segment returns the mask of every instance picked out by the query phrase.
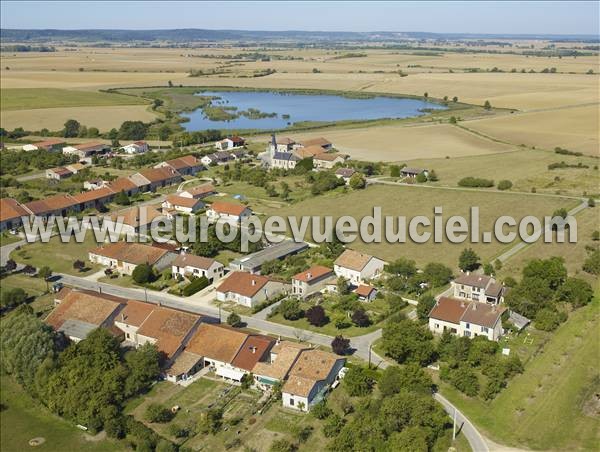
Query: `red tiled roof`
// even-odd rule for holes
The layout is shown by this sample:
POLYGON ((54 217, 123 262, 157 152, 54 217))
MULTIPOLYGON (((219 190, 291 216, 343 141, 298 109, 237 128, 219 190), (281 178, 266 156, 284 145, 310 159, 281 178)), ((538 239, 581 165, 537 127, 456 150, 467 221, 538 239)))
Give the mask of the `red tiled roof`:
POLYGON ((107 244, 91 250, 90 253, 129 263, 137 265, 147 263, 151 265, 155 264, 158 260, 168 253, 169 251, 159 248, 139 243, 116 242, 116 243, 107 244))
POLYGON ((159 182, 170 179, 180 176, 178 172, 171 168, 167 167, 161 167, 157 168, 150 168, 142 170, 138 173, 140 174, 151 182, 159 182))
POLYGON ((11 198, 0 198, 0 221, 4 222, 10 220, 24 216, 28 216, 31 214, 28 210, 15 200, 11 198))
POLYGON ((223 325, 217 325, 202 323, 199 327, 187 346, 185 351, 190 352, 202 357, 207 357, 222 362, 231 363, 246 340, 249 334, 223 325))
POLYGON ((122 191, 126 192, 137 188, 137 185, 130 180, 129 178, 125 177, 120 177, 109 183, 108 185, 116 194, 122 191))
POLYGON ((305 282, 309 282, 313 280, 318 279, 324 276, 329 274, 333 274, 333 272, 330 268, 323 266, 317 265, 312 267, 307 270, 297 274, 293 276, 292 280, 293 279, 305 282))
POLYGON ((248 208, 244 205, 227 202, 221 201, 217 201, 212 203, 210 208, 214 211, 220 214, 226 214, 234 216, 239 216, 248 208))
POLYGON ((60 144, 66 144, 65 139, 55 138, 54 139, 50 139, 34 143, 33 144, 38 147, 45 147, 52 146, 60 144))
POLYGON ((183 190, 189 193, 193 196, 207 194, 215 192, 215 187, 211 184, 206 184, 183 190))
POLYGON ((101 142, 90 142, 88 143, 83 143, 75 145, 74 147, 79 150, 84 150, 100 146, 108 146, 101 142))
POLYGON ((446 297, 441 297, 431 311, 428 317, 451 323, 459 324, 461 318, 467 309, 469 302, 446 297))
POLYGON ((184 267, 188 266, 191 267, 207 270, 215 263, 218 262, 214 259, 190 254, 179 254, 172 264, 173 266, 184 267))
POLYGON ((96 190, 85 191, 75 195, 72 197, 79 203, 83 203, 102 199, 107 198, 114 195, 114 191, 107 187, 103 187, 96 190))
POLYGON ((176 195, 168 195, 165 200, 169 203, 174 206, 179 206, 189 208, 193 208, 203 201, 197 199, 178 196, 176 195))
POLYGON ((250 298, 260 291, 270 280, 268 277, 249 273, 236 271, 231 273, 221 285, 217 289, 218 292, 226 293, 229 292, 236 293, 250 298))
POLYGON ((234 366, 249 371, 251 371, 254 367, 275 343, 275 340, 267 336, 259 335, 250 335, 246 340, 231 363, 234 366))
POLYGON ((123 305, 118 300, 124 301, 124 300, 108 295, 87 291, 71 290, 61 301, 61 302, 48 316, 44 321, 55 329, 59 329, 66 320, 77 320, 99 326, 103 323, 118 309, 123 305))
POLYGON ((25 204, 25 207, 31 211, 35 215, 41 214, 56 210, 68 209, 77 205, 78 203, 71 195, 65 194, 58 194, 41 200, 33 201, 25 204))
POLYGON ((372 292, 377 290, 377 289, 371 286, 365 285, 359 285, 354 291, 356 294, 362 297, 369 297, 372 292))

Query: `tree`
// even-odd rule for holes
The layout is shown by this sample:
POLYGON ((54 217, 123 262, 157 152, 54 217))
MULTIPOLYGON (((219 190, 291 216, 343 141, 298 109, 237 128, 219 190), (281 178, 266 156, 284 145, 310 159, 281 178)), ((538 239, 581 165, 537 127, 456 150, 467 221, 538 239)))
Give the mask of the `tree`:
POLYGON ((423 95, 424 98, 428 98, 428 92, 425 92, 423 95))
POLYGON ((216 434, 220 429, 222 425, 223 411, 220 409, 212 408, 203 414, 200 420, 199 427, 200 432, 216 434))
POLYGON ((309 323, 314 326, 320 327, 328 323, 329 320, 322 306, 318 305, 315 305, 306 310, 305 316, 309 323))
POLYGON ((371 393, 375 382, 370 371, 364 367, 358 366, 353 366, 348 371, 344 377, 344 384, 349 395, 352 396, 365 396, 371 393))
POLYGON ((147 343, 136 349, 125 354, 125 362, 128 372, 124 387, 125 394, 129 397, 139 394, 147 390, 151 385, 160 375, 161 356, 155 344, 147 343))
POLYGON ((428 176, 427 177, 429 181, 434 182, 438 181, 439 179, 435 171, 433 169, 428 172, 428 176))
POLYGON ((152 403, 148 405, 145 411, 144 417, 148 422, 155 423, 165 423, 170 421, 173 417, 173 413, 167 408, 157 403, 152 403))
POLYGON ((427 177, 424 173, 423 171, 416 176, 416 179, 415 179, 417 183, 423 183, 427 182, 427 177))
POLYGON ((85 262, 81 260, 77 259, 78 260, 75 260, 72 267, 80 272, 84 270, 85 268, 85 262))
POLYGON ((569 302, 574 307, 581 307, 589 303, 593 297, 593 289, 589 283, 581 279, 569 277, 560 288, 557 294, 557 298, 561 301, 569 302))
POLYGON ((171 129, 167 124, 163 124, 158 130, 158 134, 159 140, 164 141, 168 139, 171 133, 171 129))
POLYGON ((490 110, 492 106, 491 105, 491 104, 487 99, 484 104, 484 109, 489 110, 490 110))
POLYGON ((472 271, 476 269, 480 266, 479 260, 479 256, 470 248, 466 248, 460 253, 458 264, 459 268, 463 271, 472 271))
POLYGON ((591 252, 586 259, 582 267, 585 272, 595 275, 600 275, 600 250, 596 249, 591 252))
POLYGON ((48 292, 49 289, 49 279, 52 275, 52 271, 49 266, 44 266, 40 268, 38 272, 38 276, 43 279, 46 283, 46 288, 48 292))
POLYGON ((326 418, 330 416, 333 412, 327 405, 326 400, 324 400, 314 405, 313 406, 311 410, 311 414, 317 419, 321 420, 326 418))
POLYGON ((357 172, 356 172, 350 177, 349 184, 351 188, 356 190, 365 188, 366 186, 366 181, 364 177, 361 173, 357 172))
POLYGON ((348 282, 343 276, 339 276, 336 283, 337 293, 340 295, 347 295, 350 291, 349 287, 348 282))
POLYGON ((535 316, 534 325, 535 328, 544 331, 552 331, 556 329, 562 322, 566 321, 567 317, 566 313, 557 311, 554 307, 545 307, 539 310, 538 310, 535 316))
POLYGON ((297 320, 302 317, 304 313, 301 308, 297 299, 288 298, 283 300, 279 306, 278 310, 286 320, 297 320))
POLYGON ((63 132, 63 136, 66 138, 71 138, 76 137, 79 135, 80 127, 80 123, 74 119, 70 119, 65 122, 63 132))
POLYGON ((20 288, 15 288, 11 289, 3 289, 0 300, 3 308, 12 308, 24 304, 27 300, 28 296, 24 289, 20 288))
POLYGON ((285 200, 287 200, 288 199, 291 192, 289 185, 284 181, 283 180, 280 184, 281 190, 281 198, 285 200))
POLYGON ((400 170, 401 170, 399 165, 391 165, 390 168, 390 176, 395 178, 400 177, 400 170))
POLYGON ((26 264, 21 271, 22 271, 23 274, 32 275, 33 275, 36 273, 36 269, 31 265, 30 264, 26 264))
POLYGON ((397 322, 389 323, 384 326, 382 334, 382 345, 387 355, 399 363, 412 362, 422 365, 428 365, 434 357, 433 335, 429 331, 419 324, 407 319, 397 322))
POLYGON ((401 257, 390 263, 385 266, 385 271, 393 275, 401 277, 405 279, 411 278, 413 276, 417 273, 417 269, 415 261, 404 257, 401 257))
POLYGON ((344 355, 349 352, 350 344, 350 340, 345 338, 341 335, 338 335, 332 340, 331 347, 334 352, 339 355, 344 355))
POLYGON ((227 322, 229 326, 235 327, 239 327, 241 324, 241 318, 237 313, 233 312, 227 317, 227 322))
POLYGON ((485 275, 489 276, 493 274, 494 272, 494 268, 492 264, 490 263, 485 263, 483 266, 483 271, 485 275))
POLYGON ((341 429, 342 429, 346 422, 342 417, 335 413, 327 418, 323 426, 323 432, 324 436, 329 438, 338 435, 341 429))
POLYGON ((424 294, 419 298, 417 307, 416 311, 419 319, 422 320, 427 320, 431 311, 435 305, 436 301, 432 295, 428 294, 424 294))
MULTIPOLYGON (((279 439, 274 441, 273 442, 269 448, 269 452, 293 452, 295 451, 295 447, 292 443, 285 439, 279 439)), ((315 69, 313 69, 314 73, 315 69)))
POLYGON ((132 278, 135 282, 139 284, 143 284, 153 282, 156 278, 153 267, 146 263, 136 266, 132 273, 132 278))
POLYGON ((449 120, 449 123, 454 125, 457 124, 457 120, 455 116, 451 116, 449 120))
POLYGON ((451 369, 445 369, 445 371, 440 370, 440 376, 446 375, 445 379, 451 383, 455 387, 466 395, 472 397, 476 396, 479 392, 480 387, 477 376, 471 367, 462 363, 457 368, 451 369))
POLYGON ((182 295, 187 297, 192 295, 209 286, 210 282, 205 275, 200 277, 196 277, 192 278, 191 282, 185 286, 182 290, 182 295))
POLYGON ((588 207, 592 208, 595 207, 595 200, 593 198, 589 198, 588 201, 588 207))
POLYGON ((117 204, 126 206, 131 204, 131 201, 129 197, 124 191, 120 191, 120 192, 116 194, 114 198, 114 202, 117 204))
POLYGON ((360 327, 366 327, 370 325, 371 321, 366 311, 361 307, 360 307, 355 310, 354 311, 351 318, 353 323, 357 326, 360 327))
POLYGON ((456 102, 454 103, 458 102, 458 97, 456 96, 454 96, 452 100, 454 101, 452 102, 456 102))
POLYGON ((453 274, 451 269, 440 263, 430 263, 425 266, 422 275, 425 281, 426 281, 434 288, 443 286, 449 282, 452 278, 453 274))
POLYGON ((600 231, 598 230, 593 231, 593 232, 591 237, 593 241, 600 241, 600 231))
POLYGON ((141 140, 145 138, 147 133, 147 126, 141 121, 124 121, 121 126, 118 133, 118 138, 125 140, 141 140))
POLYGON ((12 272, 12 271, 16 270, 17 266, 16 262, 12 259, 8 259, 6 262, 6 264, 4 266, 4 270, 8 272, 12 272))
POLYGON ((497 189, 502 191, 507 190, 511 188, 513 184, 512 183, 510 180, 502 180, 498 182, 497 189))
POLYGON ((388 366, 382 373, 378 383, 378 387, 383 397, 390 397, 402 391, 414 392, 424 394, 432 394, 434 385, 430 376, 417 364, 410 364, 402 367, 396 366, 388 366))

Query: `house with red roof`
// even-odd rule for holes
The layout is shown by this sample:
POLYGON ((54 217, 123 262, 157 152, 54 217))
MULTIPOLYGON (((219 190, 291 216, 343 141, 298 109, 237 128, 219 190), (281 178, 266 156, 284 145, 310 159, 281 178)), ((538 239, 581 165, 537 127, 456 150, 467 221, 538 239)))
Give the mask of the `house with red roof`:
POLYGON ((332 269, 324 266, 316 265, 308 269, 293 276, 292 279, 292 294, 299 297, 304 298, 321 291, 331 282, 335 279, 335 275, 332 269))
POLYGON ((17 228, 22 225, 22 217, 29 217, 32 213, 32 212, 15 200, 11 198, 0 198, 0 231, 17 228))
POLYGON ((185 278, 205 276, 211 283, 223 277, 224 273, 224 265, 214 259, 190 254, 179 254, 172 263, 172 274, 175 279, 178 275, 185 278))
POLYGON ((253 307, 266 300, 274 297, 286 291, 289 287, 288 285, 265 276, 253 274, 247 272, 233 271, 216 290, 216 297, 218 301, 232 301, 247 307, 253 307))
POLYGON ((206 211, 206 214, 209 221, 215 223, 218 221, 229 223, 233 225, 237 225, 248 218, 252 215, 251 209, 243 205, 224 201, 214 201, 206 211))
POLYGON ((216 149, 223 151, 230 150, 236 148, 241 147, 245 145, 245 138, 238 136, 231 136, 215 143, 216 149))

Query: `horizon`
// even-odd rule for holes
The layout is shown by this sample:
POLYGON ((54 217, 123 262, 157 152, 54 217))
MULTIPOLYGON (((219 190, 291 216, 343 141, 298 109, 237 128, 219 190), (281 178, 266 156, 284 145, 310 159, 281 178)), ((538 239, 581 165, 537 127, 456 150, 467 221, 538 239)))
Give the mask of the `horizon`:
POLYGON ((367 5, 356 2, 288 2, 284 3, 264 2, 90 2, 78 3, 61 1, 41 2, 5 0, 1 4, 1 28, 15 30, 59 30, 63 31, 98 30, 137 30, 141 31, 186 29, 218 31, 295 32, 427 33, 477 35, 536 36, 598 36, 600 32, 600 6, 598 2, 581 1, 571 2, 528 1, 522 2, 372 2, 367 5), (218 19, 219 14, 245 18, 232 26, 219 28, 213 25, 222 23, 218 19), (65 27, 64 23, 77 23, 76 27, 65 27), (115 8, 122 13, 115 16, 115 8), (264 26, 267 21, 272 26, 264 26))

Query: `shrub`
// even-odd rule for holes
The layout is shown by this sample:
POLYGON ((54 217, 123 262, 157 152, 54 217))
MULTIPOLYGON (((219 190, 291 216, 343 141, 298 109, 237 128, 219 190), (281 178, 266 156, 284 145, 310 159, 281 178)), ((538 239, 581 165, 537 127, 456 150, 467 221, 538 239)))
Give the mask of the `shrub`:
POLYGON ((6 289, 2 290, 1 303, 2 307, 11 308, 22 304, 26 302, 28 297, 27 293, 21 288, 14 288, 12 289, 6 289))
POLYGON ((141 284, 152 282, 156 280, 156 276, 152 266, 148 264, 141 264, 136 266, 132 273, 132 278, 136 283, 141 284))
POLYGON ((366 327, 370 325, 371 321, 368 315, 364 309, 360 307, 353 312, 352 317, 352 321, 356 326, 361 327, 366 327))
POLYGON ((298 300, 291 298, 283 300, 279 306, 278 310, 286 320, 297 320, 301 318, 304 313, 300 307, 298 300))
POLYGON ((203 277, 196 278, 183 288, 182 292, 183 296, 190 296, 207 287, 210 283, 206 277, 202 276, 203 277))
POLYGON ((339 355, 343 355, 347 353, 349 349, 350 345, 350 340, 345 338, 341 335, 337 335, 332 341, 331 345, 332 349, 335 353, 339 355))
POLYGON ((306 310, 305 316, 309 323, 314 326, 320 327, 328 323, 328 319, 326 315, 325 311, 321 305, 315 305, 306 310))
POLYGON ((502 180, 498 183, 497 188, 499 190, 507 190, 511 188, 513 184, 512 183, 510 180, 502 180))
POLYGON ((541 308, 537 313, 535 317, 534 328, 544 331, 552 331, 556 329, 560 324, 566 320, 567 316, 564 312, 560 312, 552 308, 541 308))
POLYGON ((173 413, 167 408, 159 404, 155 403, 151 403, 145 410, 144 418, 149 422, 156 423, 165 423, 170 421, 173 417, 173 413))
POLYGON ((478 178, 469 176, 461 179, 458 183, 459 186, 464 187, 494 187, 494 181, 488 179, 478 178))
POLYGON ((230 326, 235 327, 236 327, 240 326, 241 322, 241 318, 237 313, 233 312, 227 317, 227 322, 230 326))
POLYGON ((333 412, 327 405, 325 401, 321 401, 313 406, 311 410, 311 414, 316 418, 321 420, 326 418, 330 416, 333 412))
POLYGON ((350 396, 365 396, 371 393, 375 382, 369 370, 359 366, 354 366, 349 369, 345 376, 343 381, 347 391, 350 396))

